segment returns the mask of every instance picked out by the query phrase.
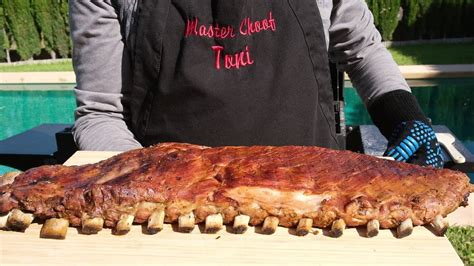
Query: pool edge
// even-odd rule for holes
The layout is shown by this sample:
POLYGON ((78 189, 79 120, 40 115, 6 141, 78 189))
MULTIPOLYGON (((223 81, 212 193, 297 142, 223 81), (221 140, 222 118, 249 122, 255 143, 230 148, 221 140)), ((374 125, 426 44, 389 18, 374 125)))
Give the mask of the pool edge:
MULTIPOLYGON (((398 66, 403 76, 408 80, 428 79, 439 78, 470 78, 474 77, 474 64, 458 64, 454 65, 410 65, 398 66)), ((0 72, 0 85, 13 85, 36 84, 76 84, 75 72, 71 71, 66 71, 64 72, 0 72)), ((345 79, 349 81, 349 77, 346 74, 345 79)), ((0 90, 3 90, 0 86, 0 90)))

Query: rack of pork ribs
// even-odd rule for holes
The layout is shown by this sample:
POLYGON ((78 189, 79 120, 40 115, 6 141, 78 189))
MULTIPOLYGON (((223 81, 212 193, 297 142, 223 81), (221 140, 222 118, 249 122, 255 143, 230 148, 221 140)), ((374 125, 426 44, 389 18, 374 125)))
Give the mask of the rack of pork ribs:
POLYGON ((345 227, 367 226, 367 237, 377 236, 379 229, 397 228, 398 238, 410 235, 414 225, 429 225, 441 236, 449 226, 444 218, 460 206, 466 206, 468 197, 473 188, 465 174, 451 170, 417 166, 345 151, 339 151, 316 147, 286 146, 219 147, 215 148, 179 143, 165 143, 123 153, 98 163, 80 166, 43 166, 20 173, 9 173, 0 178, 0 227, 5 230, 24 231, 34 220, 43 223, 40 237, 64 239, 69 226, 78 227, 83 234, 95 234, 105 227, 111 228, 115 234, 127 234, 133 223, 146 225, 149 234, 162 231, 164 223, 177 223, 180 232, 191 232, 197 223, 205 223, 205 233, 216 233, 226 224, 237 234, 245 233, 249 225, 258 226, 263 234, 273 234, 278 226, 295 227, 296 235, 304 236, 316 228, 328 228, 334 237, 342 235, 345 227))

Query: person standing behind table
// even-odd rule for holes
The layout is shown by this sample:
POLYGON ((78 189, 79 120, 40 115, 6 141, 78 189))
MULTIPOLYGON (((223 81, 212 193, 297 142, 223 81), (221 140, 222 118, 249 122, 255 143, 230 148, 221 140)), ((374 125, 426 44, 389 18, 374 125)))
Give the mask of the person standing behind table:
POLYGON ((71 29, 74 48, 73 59, 77 80, 76 95, 78 104, 74 132, 75 140, 80 149, 124 151, 163 142, 186 142, 211 146, 232 145, 310 145, 337 148, 328 63, 328 59, 336 63, 339 69, 348 73, 376 125, 389 140, 386 155, 402 161, 442 168, 442 159, 439 146, 431 126, 390 55, 381 42, 381 37, 373 23, 373 17, 363 0, 294 0, 256 1, 234 0, 172 0, 168 1, 136 0, 79 1, 70 0, 71 29))

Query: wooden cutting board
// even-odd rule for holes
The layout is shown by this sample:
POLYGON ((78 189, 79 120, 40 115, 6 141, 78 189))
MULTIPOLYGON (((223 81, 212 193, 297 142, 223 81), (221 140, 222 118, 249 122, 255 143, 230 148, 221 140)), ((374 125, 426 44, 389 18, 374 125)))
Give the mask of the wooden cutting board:
MULTIPOLYGON (((143 235, 141 225, 135 225, 130 233, 124 236, 114 236, 108 228, 95 235, 80 235, 75 228, 69 228, 67 240, 48 240, 39 238, 40 225, 34 224, 23 233, 0 231, 0 265, 21 264, 49 265, 54 264, 76 265, 81 264, 141 264, 230 265, 240 264, 301 265, 377 265, 381 264, 402 265, 463 265, 453 248, 445 237, 437 237, 424 227, 416 227, 413 234, 403 239, 397 239, 392 230, 382 230, 378 236, 370 239, 363 237, 364 233, 362 229, 348 229, 341 238, 335 239, 327 236, 327 231, 318 230, 318 234, 310 234, 304 237, 296 237, 288 228, 279 228, 275 234, 270 236, 259 234, 257 229, 252 227, 243 235, 236 235, 223 230, 214 235, 202 234, 199 226, 190 234, 178 233, 172 225, 166 225, 163 231, 155 235, 143 235)), ((108 152, 78 152, 65 164, 70 165, 92 163, 107 158, 115 154, 108 152)))

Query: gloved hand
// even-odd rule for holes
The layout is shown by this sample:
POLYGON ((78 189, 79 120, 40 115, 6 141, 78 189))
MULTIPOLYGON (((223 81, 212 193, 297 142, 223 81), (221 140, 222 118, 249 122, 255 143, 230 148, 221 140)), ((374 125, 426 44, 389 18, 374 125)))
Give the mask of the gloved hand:
POLYGON ((403 122, 396 127, 389 139, 388 147, 383 156, 393 157, 395 160, 405 162, 426 166, 431 166, 437 168, 442 168, 444 164, 441 148, 438 142, 434 131, 429 125, 421 121, 413 120, 414 121, 403 122))
POLYGON ((386 93, 372 100, 368 105, 368 111, 374 123, 389 141, 385 155, 400 161, 439 168, 443 167, 444 163, 440 147, 435 134, 430 125, 429 120, 423 112, 415 96, 408 91, 402 90, 394 90, 386 93))

